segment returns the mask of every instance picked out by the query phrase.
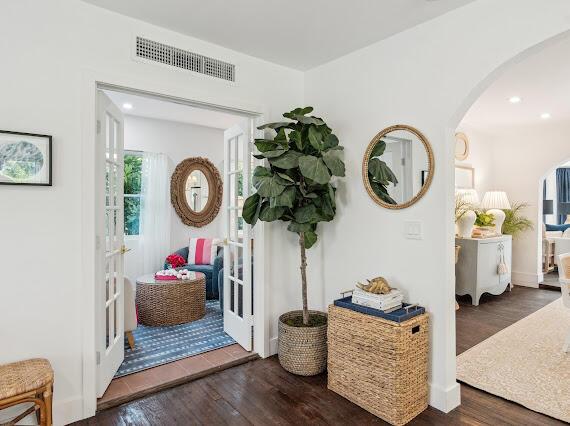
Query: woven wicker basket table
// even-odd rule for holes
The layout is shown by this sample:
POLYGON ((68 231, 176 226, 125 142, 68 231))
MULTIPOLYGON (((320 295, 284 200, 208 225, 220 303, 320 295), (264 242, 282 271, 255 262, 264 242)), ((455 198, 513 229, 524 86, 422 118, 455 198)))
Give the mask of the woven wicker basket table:
POLYGON ((422 314, 400 323, 361 313, 330 304, 328 318, 328 388, 393 425, 405 425, 428 407, 428 314, 422 314))
POLYGON ((136 305, 138 309, 138 319, 141 324, 149 326, 165 326, 186 323, 200 319, 205 315, 206 286, 205 275, 200 272, 193 272, 189 280, 160 281, 155 279, 153 275, 145 275, 137 279, 136 286, 136 305))

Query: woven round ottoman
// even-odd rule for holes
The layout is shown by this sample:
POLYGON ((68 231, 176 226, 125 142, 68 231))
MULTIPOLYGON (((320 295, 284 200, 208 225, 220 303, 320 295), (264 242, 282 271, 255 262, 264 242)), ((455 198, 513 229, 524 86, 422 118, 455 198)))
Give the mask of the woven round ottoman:
POLYGON ((200 272, 193 272, 193 278, 186 280, 164 281, 155 280, 154 275, 150 274, 138 278, 136 284, 136 304, 138 311, 138 323, 149 326, 165 326, 186 323, 200 319, 205 315, 206 286, 205 275, 200 272))

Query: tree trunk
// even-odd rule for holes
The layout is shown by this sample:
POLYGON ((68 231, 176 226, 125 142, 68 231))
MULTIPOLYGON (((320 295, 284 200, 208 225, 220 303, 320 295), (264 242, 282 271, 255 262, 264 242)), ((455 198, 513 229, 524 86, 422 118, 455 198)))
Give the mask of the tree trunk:
POLYGON ((300 266, 302 282, 302 291, 303 313, 303 323, 305 326, 309 326, 309 317, 307 295, 307 287, 306 268, 307 264, 306 260, 305 241, 304 233, 302 231, 299 235, 299 243, 301 251, 301 266, 300 266))

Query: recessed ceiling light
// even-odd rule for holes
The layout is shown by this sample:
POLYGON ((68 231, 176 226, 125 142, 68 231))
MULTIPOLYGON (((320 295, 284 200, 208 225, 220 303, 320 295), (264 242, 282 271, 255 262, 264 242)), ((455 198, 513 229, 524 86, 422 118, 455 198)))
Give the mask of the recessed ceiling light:
POLYGON ((130 103, 123 103, 122 107, 127 110, 129 110, 133 108, 133 105, 130 103))
POLYGON ((522 100, 522 98, 518 96, 513 96, 508 99, 510 103, 515 104, 520 103, 522 100))
POLYGON ((547 119, 551 118, 551 114, 546 112, 544 114, 543 112, 540 116, 541 119, 547 119))

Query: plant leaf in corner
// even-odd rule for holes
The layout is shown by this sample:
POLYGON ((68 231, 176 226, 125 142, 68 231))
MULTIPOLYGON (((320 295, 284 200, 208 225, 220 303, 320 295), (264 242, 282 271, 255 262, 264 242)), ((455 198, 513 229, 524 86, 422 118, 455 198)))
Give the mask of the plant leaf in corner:
POLYGON ((299 167, 301 172, 303 176, 314 181, 319 184, 325 184, 329 182, 331 177, 328 169, 323 160, 314 156, 308 155, 300 158, 299 161, 299 167))

